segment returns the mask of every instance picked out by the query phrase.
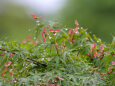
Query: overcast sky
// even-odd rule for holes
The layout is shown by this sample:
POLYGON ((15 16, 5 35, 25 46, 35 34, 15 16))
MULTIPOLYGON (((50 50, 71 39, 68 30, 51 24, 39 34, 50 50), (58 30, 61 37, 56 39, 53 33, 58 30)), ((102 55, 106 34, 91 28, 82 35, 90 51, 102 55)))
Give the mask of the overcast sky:
POLYGON ((8 0, 10 1, 24 6, 28 6, 34 8, 32 9, 36 10, 36 12, 44 14, 51 14, 56 13, 60 10, 65 6, 67 0, 8 0))

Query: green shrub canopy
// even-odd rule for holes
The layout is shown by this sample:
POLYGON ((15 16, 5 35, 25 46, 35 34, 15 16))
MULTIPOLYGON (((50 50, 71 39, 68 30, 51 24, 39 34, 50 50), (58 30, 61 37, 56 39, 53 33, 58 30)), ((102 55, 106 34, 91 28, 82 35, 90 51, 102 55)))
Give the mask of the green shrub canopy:
POLYGON ((113 40, 111 44, 108 44, 103 42, 98 38, 94 35, 91 36, 90 33, 88 33, 86 29, 80 28, 77 20, 75 20, 75 23, 76 27, 72 29, 68 28, 59 29, 56 25, 52 26, 44 24, 43 25, 40 21, 41 16, 37 17, 36 15, 32 14, 32 17, 36 20, 37 24, 37 26, 34 31, 34 35, 34 40, 29 36, 20 43, 14 42, 7 42, 1 41, 0 44, 0 74, 1 72, 0 84, 4 86, 57 86, 114 86, 115 82, 115 37, 113 37, 113 40))

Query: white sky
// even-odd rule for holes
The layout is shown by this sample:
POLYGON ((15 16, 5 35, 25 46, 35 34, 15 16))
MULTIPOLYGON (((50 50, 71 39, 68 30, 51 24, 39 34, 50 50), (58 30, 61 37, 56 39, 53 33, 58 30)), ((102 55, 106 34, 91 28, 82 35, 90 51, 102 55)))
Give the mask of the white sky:
POLYGON ((9 0, 25 6, 26 5, 31 7, 40 13, 46 14, 45 13, 47 14, 52 13, 56 13, 57 12, 65 6, 67 0, 9 0))

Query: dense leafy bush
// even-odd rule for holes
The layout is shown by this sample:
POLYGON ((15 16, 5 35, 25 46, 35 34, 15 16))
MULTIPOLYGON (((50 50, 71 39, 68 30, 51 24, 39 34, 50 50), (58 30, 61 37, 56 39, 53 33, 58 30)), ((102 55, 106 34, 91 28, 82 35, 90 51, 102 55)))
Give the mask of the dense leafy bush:
POLYGON ((27 36, 27 41, 25 38, 21 43, 13 42, 5 42, 1 41, 0 44, 0 70, 1 76, 0 81, 0 85, 5 86, 114 86, 115 82, 115 36, 113 39, 112 43, 110 44, 103 43, 101 40, 94 35, 92 36, 88 33, 86 29, 84 29, 80 28, 78 23, 76 19, 75 21, 75 25, 76 25, 75 29, 67 29, 69 28, 58 29, 58 26, 54 25, 55 26, 45 25, 43 24, 38 20, 42 17, 36 17, 36 16, 32 14, 37 23, 37 28, 33 31, 35 31, 35 37, 33 37, 37 40, 32 40, 31 36, 27 36))

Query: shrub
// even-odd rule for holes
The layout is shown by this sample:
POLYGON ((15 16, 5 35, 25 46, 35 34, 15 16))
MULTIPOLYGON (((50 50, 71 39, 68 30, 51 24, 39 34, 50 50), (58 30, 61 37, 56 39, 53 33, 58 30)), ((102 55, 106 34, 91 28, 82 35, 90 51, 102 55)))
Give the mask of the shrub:
POLYGON ((78 23, 76 19, 75 22, 76 27, 73 29, 64 28, 62 29, 58 29, 57 27, 43 24, 38 20, 42 17, 36 17, 33 13, 32 15, 37 22, 37 28, 35 29, 36 35, 35 33, 36 40, 32 40, 31 36, 27 36, 27 41, 25 38, 21 43, 13 42, 7 42, 1 41, 0 44, 0 74, 1 72, 0 84, 4 86, 19 86, 71 86, 114 86, 115 78, 114 76, 115 72, 115 37, 114 37, 112 42, 113 43, 109 44, 103 42, 98 38, 94 35, 92 36, 88 33, 86 29, 84 29, 80 28, 78 23))

